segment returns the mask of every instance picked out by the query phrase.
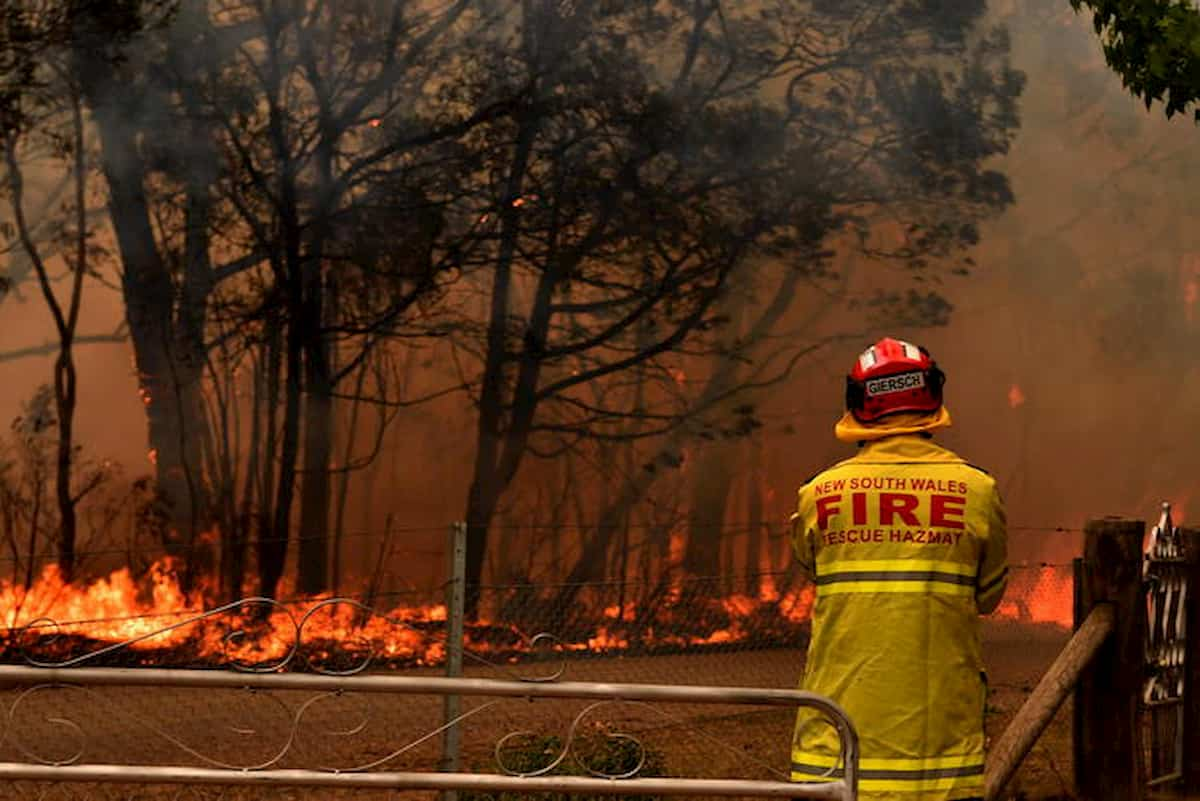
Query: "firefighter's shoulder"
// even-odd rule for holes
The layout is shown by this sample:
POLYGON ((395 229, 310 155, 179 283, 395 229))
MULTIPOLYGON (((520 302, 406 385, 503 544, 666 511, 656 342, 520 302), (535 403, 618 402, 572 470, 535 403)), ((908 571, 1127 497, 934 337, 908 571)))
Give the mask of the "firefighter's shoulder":
POLYGON ((963 467, 967 468, 972 475, 972 481, 977 482, 979 486, 993 490, 996 490, 998 485, 997 479, 987 470, 975 464, 964 462, 963 467))
POLYGON ((813 474, 801 483, 800 487, 802 489, 809 486, 818 481, 828 477, 828 474, 837 467, 836 466, 827 467, 813 474))

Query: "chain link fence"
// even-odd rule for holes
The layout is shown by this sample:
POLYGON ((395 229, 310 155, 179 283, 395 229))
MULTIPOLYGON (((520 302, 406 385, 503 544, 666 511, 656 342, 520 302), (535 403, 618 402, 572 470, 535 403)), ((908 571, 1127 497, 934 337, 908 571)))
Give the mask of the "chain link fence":
MULTIPOLYGON (((1010 568, 1008 589, 998 609, 982 622, 983 653, 989 680, 989 699, 985 712, 985 727, 990 741, 1001 734, 1070 638, 1073 620, 1074 583, 1073 568, 1070 562, 1016 565, 1010 568)), ((1035 799, 1072 797, 1074 783, 1072 762, 1071 703, 1069 698, 1024 762, 1008 790, 1011 797, 1035 799)))

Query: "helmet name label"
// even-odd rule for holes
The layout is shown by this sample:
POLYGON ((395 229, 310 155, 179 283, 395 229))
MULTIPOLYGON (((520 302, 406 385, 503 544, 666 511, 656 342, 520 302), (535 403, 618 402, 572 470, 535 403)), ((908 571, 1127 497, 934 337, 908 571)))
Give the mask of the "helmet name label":
POLYGON ((873 397, 922 388, 926 385, 924 373, 919 371, 868 379, 865 383, 867 396, 873 397))

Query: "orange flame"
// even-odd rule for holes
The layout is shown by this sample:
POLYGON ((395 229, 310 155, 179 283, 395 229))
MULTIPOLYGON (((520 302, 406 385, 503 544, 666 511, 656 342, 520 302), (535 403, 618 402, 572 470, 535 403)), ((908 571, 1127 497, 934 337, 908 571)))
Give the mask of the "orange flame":
POLYGON ((678 565, 682 564, 684 558, 686 546, 686 538, 682 529, 676 528, 669 533, 668 558, 671 565, 678 565))
POLYGON ((1013 383, 1007 393, 1008 402, 1011 408, 1016 408, 1024 404, 1027 399, 1018 384, 1013 383))
MULTIPOLYGON (((138 581, 127 567, 84 585, 66 584, 56 566, 47 566, 27 591, 21 582, 0 579, 0 607, 11 636, 17 632, 33 655, 44 656, 47 648, 69 657, 96 650, 100 645, 79 645, 79 638, 101 643, 127 642, 134 660, 161 663, 161 653, 177 648, 189 656, 227 665, 231 660, 266 664, 286 657, 295 645, 298 621, 305 620, 299 646, 309 660, 347 654, 352 658, 427 667, 445 662, 445 604, 398 604, 382 614, 364 614, 361 606, 315 597, 273 606, 249 603, 199 621, 188 622, 204 609, 212 588, 202 585, 189 593, 180 588, 175 562, 164 557, 138 581), (55 643, 54 635, 65 637, 70 653, 55 643)), ((721 598, 695 598, 677 581, 650 614, 631 599, 602 607, 595 627, 568 637, 558 648, 568 652, 612 652, 632 649, 687 648, 767 641, 773 644, 802 643, 803 628, 811 618, 816 595, 813 584, 781 588, 771 574, 761 577, 757 594, 734 593, 721 598)), ((1072 620, 1072 580, 1069 569, 1045 567, 1016 571, 996 616, 1021 623, 1070 627, 1072 620)), ((468 625, 466 648, 509 662, 530 652, 529 642, 514 625, 483 620, 468 625)))
POLYGON ((1188 497, 1183 497, 1170 502, 1170 510, 1172 522, 1175 526, 1179 526, 1183 524, 1185 517, 1187 507, 1188 497))
POLYGON ((1046 624, 1069 628, 1073 625, 1073 578, 1068 568, 1044 566, 1036 570, 1018 570, 1010 574, 1010 581, 1003 600, 995 612, 998 617, 1021 623, 1046 624))
POLYGON ((56 565, 48 565, 27 592, 22 585, 0 580, 0 603, 7 612, 4 621, 11 632, 29 627, 26 637, 73 635, 99 641, 128 642, 131 652, 144 652, 188 646, 204 657, 256 662, 276 660, 285 657, 294 644, 297 623, 315 609, 302 630, 303 643, 332 642, 351 645, 351 650, 368 650, 379 659, 401 659, 420 666, 443 662, 446 646, 416 626, 446 621, 445 605, 398 606, 386 615, 374 615, 363 621, 360 609, 351 604, 330 604, 316 610, 322 599, 314 598, 284 607, 249 603, 211 620, 170 628, 200 614, 204 606, 204 586, 189 594, 182 591, 171 559, 163 558, 150 567, 146 581, 136 582, 126 567, 79 588, 64 582, 56 565), (270 611, 265 621, 255 620, 265 609, 270 611), (255 636, 229 636, 238 630, 255 636))
POLYGON ((1194 322, 1196 301, 1200 299, 1200 254, 1188 253, 1182 257, 1180 265, 1180 277, 1182 284, 1186 318, 1189 323, 1194 322))
POLYGON ((812 607, 815 601, 815 587, 811 584, 791 590, 779 603, 779 608, 784 617, 793 622, 805 622, 810 619, 812 607))

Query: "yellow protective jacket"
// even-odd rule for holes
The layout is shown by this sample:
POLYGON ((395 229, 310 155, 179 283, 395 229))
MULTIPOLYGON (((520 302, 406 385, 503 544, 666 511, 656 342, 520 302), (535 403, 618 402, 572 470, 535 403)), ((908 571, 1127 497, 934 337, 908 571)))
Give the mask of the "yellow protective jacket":
MULTIPOLYGON (((798 509, 791 522, 796 554, 815 581, 816 595, 803 688, 830 697, 847 710, 861 738, 860 798, 872 801, 948 801, 983 796, 985 679, 981 656, 978 615, 994 610, 1003 594, 1007 581, 1005 512, 993 478, 922 434, 905 434, 862 443, 858 454, 820 473, 800 489, 798 509)), ((791 779, 810 782, 834 775, 839 753, 837 734, 810 710, 800 710, 793 742, 791 779)))

